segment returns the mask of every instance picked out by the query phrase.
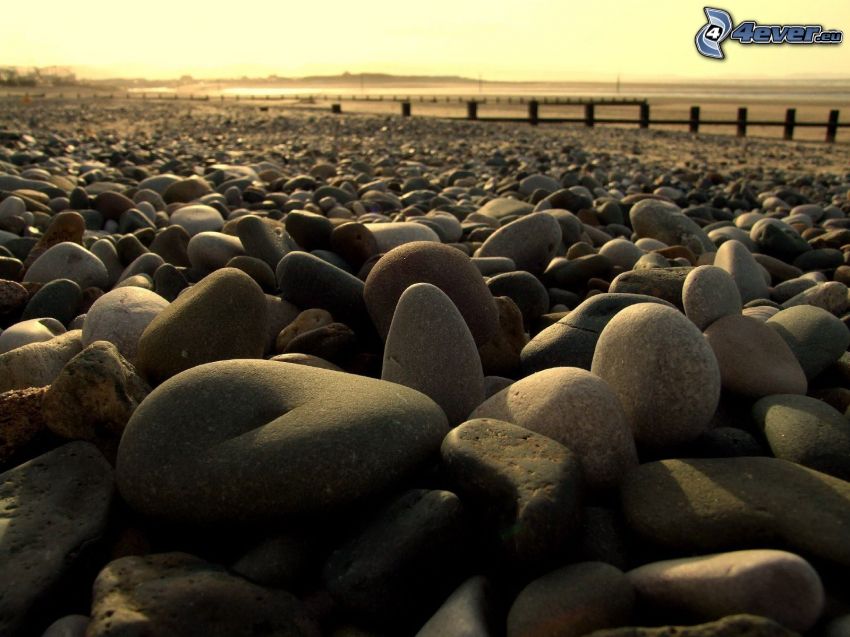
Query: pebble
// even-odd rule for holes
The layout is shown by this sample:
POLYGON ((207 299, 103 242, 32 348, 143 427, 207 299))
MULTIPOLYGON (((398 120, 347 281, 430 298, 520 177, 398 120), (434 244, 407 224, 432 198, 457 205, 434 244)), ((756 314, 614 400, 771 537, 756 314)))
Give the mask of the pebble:
POLYGON ((698 329, 680 312, 656 303, 648 304, 641 303, 624 309, 614 316, 601 332, 593 358, 591 371, 605 381, 619 399, 638 444, 654 449, 688 442, 707 430, 718 403, 721 385, 721 374, 714 353, 698 329))
POLYGON ((403 245, 415 242, 425 242, 440 243, 440 237, 434 230, 420 223, 408 222, 397 222, 393 223, 370 223, 366 227, 373 237, 378 252, 384 253, 403 245))
POLYGON ((554 255, 561 242, 561 227, 555 219, 544 212, 527 215, 505 225, 500 228, 488 238, 477 252, 476 257, 503 257, 510 258, 519 270, 527 271, 533 274, 541 274, 554 255))
POLYGON ((482 524, 491 537, 482 539, 496 546, 505 559, 524 572, 540 571, 556 560, 563 559, 579 531, 582 490, 582 469, 577 455, 553 439, 506 422, 490 419, 476 419, 465 422, 448 433, 441 446, 442 466, 458 493, 483 519, 482 524))
POLYGON ((848 290, 847 286, 836 281, 832 281, 819 284, 803 291, 780 305, 784 309, 802 305, 808 305, 822 308, 836 316, 842 316, 850 306, 850 299, 848 299, 848 290))
POLYGON ((787 344, 798 360, 808 379, 814 379, 833 363, 838 360, 850 345, 850 331, 846 325, 829 312, 819 307, 810 305, 799 305, 777 312, 766 321, 766 325, 774 329, 787 344))
POLYGON ((521 356, 523 373, 529 374, 552 367, 577 367, 590 370, 599 335, 611 319, 624 308, 640 303, 656 303, 670 305, 664 301, 648 295, 620 293, 602 293, 587 299, 563 318, 540 332, 522 349, 521 356))
POLYGON ((416 637, 486 637, 494 633, 496 622, 493 595, 489 581, 484 576, 474 576, 467 580, 455 590, 421 629, 416 633, 416 637))
POLYGON ((668 267, 640 270, 634 270, 621 273, 611 282, 609 292, 616 293, 642 294, 659 298, 681 309, 683 308, 682 293, 685 279, 693 268, 689 267, 668 267))
POLYGON ((88 443, 74 441, 0 474, 0 509, 4 510, 3 539, 0 555, 4 575, 0 582, 0 634, 17 635, 39 610, 39 605, 49 600, 53 588, 83 557, 82 549, 105 533, 114 486, 112 469, 97 449, 88 443))
POLYGON ((737 286, 743 303, 756 299, 769 297, 768 284, 765 280, 763 269, 753 257, 751 252, 740 242, 732 240, 723 243, 717 250, 717 255, 714 261, 715 266, 724 270, 731 275, 737 286))
POLYGON ((742 308, 742 303, 740 293, 734 280, 726 271, 719 267, 710 265, 704 265, 693 269, 685 279, 682 290, 682 303, 686 316, 702 331, 706 330, 713 322, 726 316, 740 315, 742 308))
POLYGON ((109 276, 106 267, 100 259, 77 243, 64 242, 51 247, 35 260, 25 272, 23 282, 29 282, 48 283, 56 279, 65 278, 76 282, 81 288, 96 287, 103 289, 109 288, 109 276))
POLYGON ((847 539, 850 522, 850 483, 781 459, 756 457, 710 459, 674 459, 645 463, 630 473, 623 483, 622 496, 623 511, 629 527, 651 544, 683 552, 704 552, 780 544, 803 554, 818 557, 845 567, 850 566, 850 544, 847 539))
POLYGON ((244 254, 244 250, 239 238, 219 232, 205 231, 194 235, 189 241, 187 248, 187 255, 191 266, 201 272, 211 272, 225 267, 230 260, 244 254))
POLYGON ((72 330, 48 340, 25 345, 0 355, 0 393, 14 389, 22 389, 30 387, 41 387, 51 384, 66 363, 82 349, 81 330, 72 330))
POLYGON ((221 566, 209 563, 189 554, 175 552, 121 558, 108 563, 94 581, 91 620, 85 634, 94 637, 133 633, 141 629, 157 635, 208 634, 247 635, 257 630, 276 635, 296 635, 300 637, 319 637, 321 633, 304 606, 296 597, 285 591, 261 587, 229 573, 221 566))
POLYGON ((484 399, 484 376, 474 340, 462 315, 448 296, 436 286, 426 283, 417 283, 407 288, 399 299, 385 343, 381 378, 416 390, 428 396, 443 409, 451 425, 460 424, 484 399))
POLYGON ((311 254, 302 252, 291 252, 281 259, 276 268, 276 279, 283 299, 303 310, 316 308, 328 311, 331 315, 346 318, 346 323, 354 327, 371 324, 364 300, 364 282, 359 279, 311 254))
POLYGON ((416 391, 389 382, 276 361, 233 360, 198 366, 158 386, 133 413, 121 440, 116 467, 118 488, 125 500, 141 513, 178 520, 207 521, 266 520, 300 512, 326 513, 383 490, 411 473, 436 451, 449 428, 444 413, 433 401, 416 391), (172 426, 175 409, 183 415, 180 428, 172 426))
POLYGON ((796 357, 784 340, 764 323, 751 317, 738 315, 729 315, 715 321, 705 330, 705 337, 717 360, 723 389, 736 394, 753 398, 759 398, 776 394, 805 394, 808 387, 806 376, 796 357))
POLYGON ((799 556, 785 551, 763 549, 738 551, 650 563, 628 572, 627 576, 635 591, 638 605, 661 609, 674 609, 698 621, 717 620, 729 615, 750 614, 769 618, 791 629, 802 633, 811 629, 820 616, 824 606, 824 591, 819 575, 809 563, 799 556))
POLYGON ((9 327, 0 334, 0 354, 6 353, 26 345, 48 341, 65 332, 64 326, 54 318, 35 318, 19 322, 9 327))
POLYGON ((59 213, 53 217, 47 229, 23 259, 25 268, 29 269, 35 261, 51 248, 64 242, 81 244, 85 228, 85 221, 79 213, 70 211, 59 213))
POLYGON ((80 286, 76 283, 67 279, 56 279, 42 286, 30 299, 21 316, 23 320, 47 317, 52 318, 66 326, 76 316, 81 304, 83 295, 80 286))
POLYGON ((43 400, 42 413, 51 431, 59 437, 72 440, 85 440, 93 443, 113 457, 120 437, 129 418, 151 389, 136 373, 134 368, 121 355, 114 345, 105 341, 96 341, 84 349, 67 363, 48 389, 43 400))
POLYGON ((216 232, 221 230, 224 224, 224 220, 219 211, 211 206, 200 204, 195 204, 182 207, 171 214, 170 220, 171 224, 176 225, 182 228, 192 237, 202 232, 216 232))
POLYGON ((444 598, 451 590, 465 551, 465 508, 455 493, 443 490, 413 489, 388 502, 363 528, 328 557, 322 573, 323 582, 336 601, 355 615, 383 625, 410 623, 427 618, 427 613, 434 602, 444 598))
POLYGON ((481 361, 485 376, 513 376, 519 372, 522 348, 527 344, 528 338, 524 330, 522 314, 516 304, 508 297, 494 297, 498 313, 498 327, 496 332, 490 339, 478 346, 478 353, 481 361))
POLYGON ((692 220, 682 213, 681 209, 673 203, 655 199, 645 199, 632 206, 629 212, 629 218, 638 237, 655 239, 667 245, 682 245, 688 248, 698 255, 704 252, 711 252, 715 250, 715 246, 702 229, 692 220))
POLYGON ((590 372, 576 368, 556 367, 527 376, 489 398, 470 414, 470 419, 486 418, 505 421, 550 438, 562 444, 578 456, 586 483, 590 489, 602 490, 616 487, 626 473, 637 465, 637 455, 632 434, 619 400, 608 384, 590 372))
POLYGON ((390 251, 379 260, 366 279, 362 294, 372 320, 380 335, 386 339, 397 303, 404 291, 413 283, 428 283, 442 290, 455 305, 466 322, 476 344, 481 345, 496 333, 498 325, 498 308, 480 273, 465 255, 451 247, 436 243, 422 242, 413 242, 390 251))
POLYGON ((631 618, 634 605, 635 593, 626 575, 614 566, 600 562, 582 562, 559 568, 529 583, 519 594, 510 609, 507 620, 507 637, 533 637, 539 635, 557 635, 565 637, 580 637, 596 630, 625 625, 631 618))
POLYGON ((512 271, 493 276, 487 280, 487 286, 493 296, 507 296, 513 300, 522 313, 524 325, 529 328, 538 318, 549 310, 550 304, 549 294, 539 279, 528 272, 522 271, 512 271))
POLYGON ((846 480, 850 480, 850 423, 844 415, 826 403, 812 397, 786 394, 766 396, 752 406, 753 417, 762 432, 774 456, 846 480))
POLYGON ((268 315, 267 303, 260 287, 249 277, 239 270, 227 268, 217 271, 190 288, 157 314, 147 325, 138 340, 136 360, 140 373, 155 385, 182 371, 207 362, 236 358, 261 358, 265 349, 268 315))

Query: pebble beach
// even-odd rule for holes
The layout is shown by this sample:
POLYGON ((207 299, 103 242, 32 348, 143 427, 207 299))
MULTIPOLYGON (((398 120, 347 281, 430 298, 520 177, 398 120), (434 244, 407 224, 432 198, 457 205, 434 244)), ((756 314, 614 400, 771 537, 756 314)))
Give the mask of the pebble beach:
POLYGON ((243 104, 0 101, 0 637, 330 636, 335 637, 662 637, 850 635, 850 146, 620 128, 485 123, 243 104))

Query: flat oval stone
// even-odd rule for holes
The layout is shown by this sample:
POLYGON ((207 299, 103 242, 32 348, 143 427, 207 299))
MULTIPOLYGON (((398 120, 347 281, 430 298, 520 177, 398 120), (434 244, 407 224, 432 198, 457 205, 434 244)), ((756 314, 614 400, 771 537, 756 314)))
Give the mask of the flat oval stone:
POLYGON ((657 303, 673 307, 664 300, 651 296, 636 294, 614 293, 603 293, 588 298, 556 323, 539 332, 521 351, 522 370, 526 375, 552 367, 577 367, 590 370, 596 345, 602 330, 615 315, 624 308, 640 303, 657 303))
POLYGON ((829 312, 821 308, 809 305, 801 305, 782 310, 767 320, 766 325, 774 329, 787 344, 798 360, 808 378, 813 379, 841 357, 850 345, 850 331, 844 323, 829 312))
POLYGON ((204 204, 195 204, 182 207, 175 211, 170 218, 170 223, 182 227, 192 237, 202 232, 216 232, 221 230, 224 224, 224 220, 217 209, 204 204))
POLYGON ((764 549, 738 551, 718 554, 669 560, 647 564, 628 572, 627 576, 635 590, 639 606, 662 610, 676 610, 698 621, 715 620, 729 615, 750 614, 768 617, 793 630, 805 632, 815 624, 824 607, 824 590, 818 573, 807 561, 797 555, 785 551, 764 549))
POLYGON ((536 274, 542 273, 555 254, 561 241, 561 228, 557 221, 551 216, 545 213, 534 213, 520 218, 500 228, 486 239, 476 256, 481 257, 506 257, 512 259, 519 270, 523 270, 536 274))
POLYGON ((382 256, 367 277, 363 294, 368 311, 380 335, 386 339, 398 300, 406 289, 414 283, 429 283, 439 288, 451 299, 465 320, 476 343, 480 345, 496 333, 498 326, 498 310, 492 295, 487 288, 482 276, 467 256, 454 248, 440 244, 425 242, 414 242, 394 249, 382 256))
POLYGON ((146 515, 198 522, 221 522, 269 520, 300 513, 328 513, 396 485, 436 453, 449 427, 441 409, 423 394, 395 384, 354 375, 274 361, 235 360, 206 364, 182 373, 155 389, 134 412, 121 439, 116 467, 118 488, 127 503, 146 515), (181 427, 174 428, 174 413, 181 413, 181 427))
POLYGON ((105 534, 110 503, 114 492, 112 467, 92 444, 73 441, 12 469, 0 475, 0 509, 4 511, 0 526, 3 541, 0 550, 3 576, 0 580, 0 633, 7 635, 22 634, 27 621, 34 619, 32 613, 41 612, 37 604, 48 601, 53 588, 74 565, 85 546, 105 534))
POLYGON ((105 290, 108 286, 109 277, 106 267, 95 255, 76 243, 62 242, 50 248, 35 260, 24 275, 23 282, 47 283, 53 280, 62 278, 69 279, 75 282, 83 289, 90 287, 97 287, 105 290))
POLYGON ((717 406, 720 394, 721 380, 717 361, 711 349, 697 328, 678 311, 658 304, 639 304, 628 307, 614 316, 602 332, 595 350, 591 371, 607 382, 619 398, 638 444, 656 448, 688 442, 706 430, 717 406))
POLYGON ((508 216, 519 215, 523 215, 531 212, 534 207, 529 203, 514 199, 503 197, 505 198, 496 198, 491 200, 482 206, 477 212, 477 214, 485 215, 498 220, 508 216))
POLYGON ((317 308, 327 310, 338 321, 353 327, 361 327, 371 325, 364 300, 364 285, 363 281, 339 268, 311 254, 302 252, 292 252, 281 258, 276 270, 276 278, 282 298, 303 310, 317 308))
POLYGON ((609 293, 620 293, 641 294, 655 297, 663 300, 679 308, 683 308, 682 293, 685 279, 693 268, 689 267, 670 267, 628 271, 620 274, 610 283, 609 293))
POLYGON ((670 246, 675 245, 682 245, 688 248, 696 255, 715 251, 715 246, 702 229, 691 219, 682 213, 681 209, 673 203, 656 199, 645 199, 633 205, 628 213, 633 228, 638 237, 649 237, 660 241, 670 246))
POLYGON ((586 484, 593 489, 605 489, 617 486, 625 473, 635 466, 637 459, 634 441, 617 397, 603 380, 587 371, 575 368, 558 367, 542 371, 517 381, 488 399, 472 412, 470 419, 485 418, 506 421, 555 440, 577 454, 581 463, 586 484))
POLYGON ((138 342, 145 329, 156 316, 169 305, 168 301, 151 291, 136 287, 124 287, 110 291, 97 299, 86 314, 82 330, 82 340, 84 347, 96 341, 107 341, 115 345, 119 352, 130 362, 135 365, 137 361, 138 342))
POLYGON ((557 635, 563 637, 580 637, 596 630, 626 625, 631 617, 635 599, 634 591, 625 574, 614 566, 600 562, 582 562, 563 567, 533 581, 520 592, 510 609, 507 620, 507 637, 536 637, 540 635, 557 635))
POLYGON ((774 394, 806 394, 808 384, 805 375, 792 351, 781 337, 759 320, 747 316, 729 315, 714 321, 705 331, 705 337, 715 355, 720 371, 722 388, 734 393, 753 398, 760 398, 774 394))
MULTIPOLYGON (((168 184, 162 190, 158 190, 166 203, 185 202, 193 201, 213 191, 206 179, 196 176, 168 184)), ((152 185, 148 187, 153 189, 152 185)))
POLYGON ((388 252, 397 247, 414 242, 429 242, 440 243, 439 235, 435 231, 420 223, 408 222, 396 222, 392 223, 372 223, 365 226, 374 238, 378 252, 388 252))
POLYGON ((635 264, 645 253, 632 242, 623 238, 618 238, 604 244, 599 250, 599 254, 607 257, 611 262, 625 270, 631 270, 635 264))
POLYGON ((500 554, 524 572, 531 572, 565 557, 568 547, 572 546, 579 527, 582 492, 582 471, 579 460, 573 452, 552 439, 506 422, 489 419, 474 419, 454 428, 446 437, 441 445, 442 466, 458 493, 478 510, 483 511, 492 535, 488 540, 500 548, 500 554))
POLYGON ((686 316, 701 330, 705 330, 715 321, 727 315, 739 315, 742 310, 742 303, 740 294, 734 279, 724 269, 714 266, 707 265, 694 268, 685 279, 682 290, 682 302, 686 316))
POLYGON ((759 298, 769 298, 768 284, 765 280, 762 267, 754 258, 751 252, 741 243, 735 240, 725 241, 719 248, 713 264, 731 275, 737 286, 743 303, 759 298))
POLYGON ((752 410, 754 420, 760 426, 774 456, 850 481, 850 423, 844 415, 823 401, 807 396, 786 395, 767 396, 754 404, 752 410))
POLYGON ((160 312, 148 325, 139 337, 137 354, 138 370, 154 385, 184 370, 207 362, 237 358, 261 358, 265 348, 268 314, 267 304, 261 288, 242 271, 225 267, 206 277, 200 282, 186 291, 160 312))
POLYGON ((801 305, 811 305, 824 309, 837 316, 844 314, 850 305, 850 299, 847 286, 837 281, 831 281, 822 283, 803 291, 782 304, 781 308, 785 309, 801 305))
POLYGON ((666 460, 642 464, 626 477, 621 494, 624 514, 631 529, 653 544, 681 551, 698 552, 723 550, 780 544, 807 555, 820 557, 846 567, 850 564, 850 483, 781 459, 754 457, 737 458, 666 460))
POLYGON ((244 254, 243 246, 238 237, 218 232, 205 231, 194 235, 189 241, 187 248, 187 254, 191 265, 200 271, 207 272, 223 268, 233 258, 244 254))
POLYGON ((451 425, 460 424, 484 399, 484 375, 474 340, 462 316, 450 298, 438 288, 428 283, 418 283, 407 288, 401 296, 396 307, 385 345, 381 378, 420 391, 436 402, 446 414, 451 425))

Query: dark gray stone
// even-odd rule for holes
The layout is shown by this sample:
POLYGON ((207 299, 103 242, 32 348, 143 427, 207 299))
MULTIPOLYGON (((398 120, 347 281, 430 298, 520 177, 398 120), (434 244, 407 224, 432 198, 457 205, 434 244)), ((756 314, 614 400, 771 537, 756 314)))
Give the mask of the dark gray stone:
POLYGON ((826 473, 845 480, 850 480, 850 423, 844 415, 826 403, 811 397, 786 394, 768 396, 753 404, 753 417, 762 430, 774 456, 826 473))
POLYGON ((782 545, 847 567, 850 562, 850 483, 781 459, 771 458, 744 457, 712 459, 679 459, 645 463, 630 473, 623 482, 622 493, 623 512, 631 529, 650 543, 680 551, 706 552, 758 546, 782 545))
POLYGON ((589 298, 560 320, 537 334, 522 350, 521 357, 523 373, 530 374, 551 367, 578 367, 589 370, 591 366, 596 344, 602 331, 609 321, 622 309, 638 303, 657 303, 674 307, 669 303, 656 297, 638 294, 618 293, 602 293, 589 298))
POLYGON ((37 605, 46 599, 86 546, 99 538, 105 531, 109 507, 113 492, 113 478, 111 466, 92 444, 74 441, 16 467, 0 475, 0 510, 4 511, 0 524, 0 568, 4 574, 0 581, 0 634, 18 635, 37 610, 37 605))
POLYGON ((456 495, 447 491, 411 490, 394 500, 381 510, 365 529, 330 555, 324 567, 323 578, 326 586, 336 600, 351 613, 374 623, 385 624, 416 621, 456 585, 456 578, 466 549, 464 508, 456 495))
POLYGON ((176 376, 153 391, 134 413, 120 442, 117 464, 117 485, 126 501, 144 514, 182 520, 233 522, 241 520, 267 520, 299 513, 328 513, 392 486, 436 453, 448 427, 443 411, 425 395, 392 383, 305 366, 271 361, 234 360, 203 365, 176 376), (174 413, 180 413, 180 427, 174 427, 174 413))

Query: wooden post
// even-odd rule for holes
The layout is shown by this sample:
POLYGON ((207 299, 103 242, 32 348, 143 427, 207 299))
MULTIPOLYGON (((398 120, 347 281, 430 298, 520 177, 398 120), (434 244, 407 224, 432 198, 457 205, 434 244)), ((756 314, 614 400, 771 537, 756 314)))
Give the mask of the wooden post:
POLYGON ((477 102, 473 101, 469 101, 467 104, 467 119, 472 120, 477 120, 477 102))
POLYGON ((689 128, 689 132, 694 134, 698 133, 699 129, 700 121, 700 106, 691 106, 690 109, 689 128))
POLYGON ((737 137, 745 137, 747 128, 747 107, 739 107, 737 117, 737 137))
POLYGON ((825 141, 828 143, 835 143, 839 118, 839 110, 830 110, 825 141))
POLYGON ((334 114, 340 114, 342 113, 341 104, 339 103, 333 103, 331 106, 331 112, 334 114))
POLYGON ((536 100, 530 100, 528 104, 528 109, 529 123, 534 126, 538 125, 539 119, 538 112, 539 114, 539 102, 536 100))
POLYGON ((785 125, 784 123, 783 138, 784 140, 789 141, 793 139, 794 130, 795 126, 796 112, 796 108, 789 108, 786 110, 785 125))
POLYGON ((643 102, 639 104, 640 112, 640 116, 639 127, 642 129, 648 129, 650 122, 650 106, 648 102, 643 102))
POLYGON ((585 125, 588 127, 593 127, 595 123, 595 106, 593 102, 588 102, 590 103, 585 104, 585 125))
POLYGON ((411 104, 408 100, 401 103, 401 115, 404 117, 411 117, 411 104))

